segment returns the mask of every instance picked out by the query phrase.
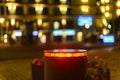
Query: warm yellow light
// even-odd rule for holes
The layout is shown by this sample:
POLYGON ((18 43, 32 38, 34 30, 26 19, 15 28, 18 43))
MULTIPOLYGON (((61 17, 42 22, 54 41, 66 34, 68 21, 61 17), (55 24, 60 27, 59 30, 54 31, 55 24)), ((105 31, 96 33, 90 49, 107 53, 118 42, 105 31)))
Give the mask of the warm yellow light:
POLYGON ((6 21, 5 27, 6 26, 8 28, 10 23, 8 22, 10 21, 6 21))
POLYGON ((62 52, 46 52, 43 54, 47 57, 82 57, 87 56, 87 52, 86 51, 80 52, 79 51, 73 52, 64 52, 65 50, 62 52))
POLYGON ((7 1, 14 2, 16 0, 5 0, 7 1))
POLYGON ((101 3, 104 4, 105 2, 105 0, 101 0, 101 3))
POLYGON ((10 4, 9 6, 8 4, 8 9, 10 13, 11 14, 15 14, 16 10, 16 5, 10 4))
POLYGON ((71 53, 73 54, 69 53, 45 53, 45 56, 48 57, 78 57, 87 56, 87 54, 85 53, 71 53))
POLYGON ((66 19, 62 19, 61 21, 62 25, 66 25, 67 24, 67 20, 66 19))
POLYGON ((38 19, 37 21, 37 25, 40 26, 42 25, 42 19, 38 19))
POLYGON ((61 3, 64 4, 68 1, 66 0, 60 0, 61 3))
POLYGON ((2 23, 6 20, 4 18, 0 18, 0 23, 2 23))
POLYGON ((111 18, 111 13, 107 12, 105 12, 104 15, 106 18, 111 18))
POLYGON ((4 34, 4 38, 8 38, 8 35, 6 34, 4 34))
POLYGON ((50 23, 48 22, 43 22, 42 27, 45 28, 49 28, 50 27, 50 23))
POLYGON ((110 10, 110 6, 107 5, 106 7, 106 11, 109 11, 110 10))
POLYGON ((16 26, 18 29, 19 25, 19 21, 16 22, 16 26))
POLYGON ((59 9, 61 13, 62 14, 66 14, 67 12, 67 7, 63 6, 62 5, 59 9))
POLYGON ((87 3, 89 1, 87 0, 81 0, 82 2, 87 3))
POLYGON ((81 6, 81 11, 87 13, 85 12, 89 12, 89 6, 81 6))
POLYGON ((103 34, 106 35, 110 33, 109 29, 104 28, 103 30, 103 34))
POLYGON ((7 40, 8 36, 7 34, 4 34, 4 43, 8 43, 8 38, 7 40))
POLYGON ((42 31, 39 31, 38 36, 40 39, 42 37, 43 33, 42 31))
POLYGON ((116 12, 117 16, 120 16, 120 9, 117 9, 116 12))
POLYGON ((108 3, 111 1, 109 0, 101 0, 102 5, 103 4, 108 3))
POLYGON ((42 43, 46 43, 46 36, 47 35, 43 34, 40 40, 42 43))
POLYGON ((8 43, 8 40, 6 39, 4 39, 4 43, 8 43))
POLYGON ((37 14, 42 14, 43 10, 43 7, 41 6, 35 6, 35 10, 37 14))
POLYGON ((14 26, 15 24, 15 19, 11 19, 11 25, 14 26))
POLYGON ((41 0, 35 0, 36 4, 37 3, 41 2, 41 0))
POLYGON ((102 13, 104 13, 106 9, 105 10, 105 6, 101 6, 100 9, 102 13))
POLYGON ((56 21, 53 23, 54 29, 59 29, 60 25, 61 24, 57 21, 56 21))
POLYGON ((104 18, 103 21, 104 26, 108 26, 107 20, 104 18))
POLYGON ((116 4, 117 7, 120 7, 120 1, 117 1, 116 4))
POLYGON ((82 32, 78 32, 77 35, 77 41, 80 42, 82 41, 83 33, 82 32))
POLYGON ((109 3, 111 1, 109 0, 105 0, 105 3, 109 3))
POLYGON ((66 31, 64 29, 62 35, 65 40, 66 37, 66 31))

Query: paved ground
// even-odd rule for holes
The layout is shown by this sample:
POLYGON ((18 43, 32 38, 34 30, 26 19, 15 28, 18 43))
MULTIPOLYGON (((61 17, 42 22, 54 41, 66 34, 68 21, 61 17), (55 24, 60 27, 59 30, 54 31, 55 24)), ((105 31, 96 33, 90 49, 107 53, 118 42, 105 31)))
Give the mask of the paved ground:
POLYGON ((110 67, 111 73, 111 80, 120 80, 120 47, 119 46, 117 47, 111 47, 102 49, 90 50, 88 53, 90 54, 88 55, 94 57, 96 55, 102 57, 109 65, 108 66, 110 67))
MULTIPOLYGON (((31 70, 31 66, 32 60, 36 57, 38 57, 44 55, 40 53, 43 53, 43 51, 41 51, 39 47, 35 48, 30 46, 29 48, 23 47, 18 49, 18 48, 13 49, 13 48, 6 49, 4 48, 5 49, 0 49, 0 55, 1 53, 0 58, 0 80, 32 80, 31 70), (13 51, 13 53, 12 53, 9 51, 13 51), (31 49, 33 50, 30 50, 31 49)), ((114 47, 106 48, 94 49, 88 50, 88 56, 93 57, 97 55, 101 57, 107 62, 108 62, 111 70, 111 80, 120 80, 120 68, 119 70, 120 64, 120 57, 119 59, 120 53, 120 47, 118 46, 119 47, 116 47, 112 48, 114 47)))

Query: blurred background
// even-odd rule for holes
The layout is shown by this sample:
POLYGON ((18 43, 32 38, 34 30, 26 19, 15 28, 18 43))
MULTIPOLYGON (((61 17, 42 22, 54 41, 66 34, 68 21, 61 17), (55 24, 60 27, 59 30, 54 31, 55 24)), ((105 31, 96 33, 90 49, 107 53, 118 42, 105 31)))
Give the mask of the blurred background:
POLYGON ((93 58, 97 55, 101 57, 107 62, 110 64, 111 74, 111 80, 120 80, 120 57, 119 59, 120 53, 120 48, 119 44, 120 40, 120 0, 0 0, 0 80, 32 80, 31 64, 34 58, 39 58, 43 61, 44 52, 45 51, 43 50, 60 48, 65 49, 71 48, 76 49, 76 48, 81 49, 85 48, 84 49, 88 50, 88 56, 93 58))
POLYGON ((118 0, 0 0, 0 44, 4 44, 11 45, 15 44, 22 45, 36 44, 41 45, 39 44, 59 43, 57 42, 64 43, 73 43, 80 42, 84 43, 88 42, 97 43, 110 43, 115 44, 113 43, 119 42, 120 38, 120 22, 119 24, 120 18, 120 1, 118 0))

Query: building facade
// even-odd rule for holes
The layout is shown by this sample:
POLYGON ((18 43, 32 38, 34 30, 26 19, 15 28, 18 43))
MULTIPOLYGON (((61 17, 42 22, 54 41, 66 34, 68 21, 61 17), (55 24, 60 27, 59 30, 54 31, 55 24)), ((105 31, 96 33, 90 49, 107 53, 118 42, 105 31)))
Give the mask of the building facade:
MULTIPOLYGON (((95 33, 97 35, 96 30, 98 26, 103 26, 102 21, 102 14, 99 7, 102 5, 98 5, 97 2, 102 3, 101 1, 95 0, 0 0, 0 14, 1 20, 3 19, 6 21, 0 22, 1 40, 2 42, 4 39, 4 34, 8 34, 15 42, 21 42, 25 43, 29 41, 31 43, 37 42, 41 43, 58 42, 81 42, 85 39, 91 35, 95 33)), ((111 1, 109 0, 104 0, 104 1, 106 4, 111 3, 111 1), (106 3, 105 1, 109 1, 107 2, 106 3)))

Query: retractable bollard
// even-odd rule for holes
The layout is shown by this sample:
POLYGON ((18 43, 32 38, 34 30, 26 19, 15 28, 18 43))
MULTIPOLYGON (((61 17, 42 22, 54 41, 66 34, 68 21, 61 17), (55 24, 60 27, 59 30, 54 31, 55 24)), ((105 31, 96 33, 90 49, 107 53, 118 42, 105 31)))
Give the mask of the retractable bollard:
POLYGON ((47 80, 85 80, 85 79, 87 75, 87 51, 82 49, 77 50, 73 49, 62 49, 64 50, 60 49, 62 50, 58 49, 54 49, 56 50, 46 50, 44 53, 45 57, 45 61, 44 66, 45 74, 44 79, 47 80))
POLYGON ((40 61, 38 61, 40 60, 36 58, 34 59, 33 59, 32 63, 31 67, 32 65, 31 69, 32 67, 32 80, 44 80, 44 65, 42 65, 40 61))

